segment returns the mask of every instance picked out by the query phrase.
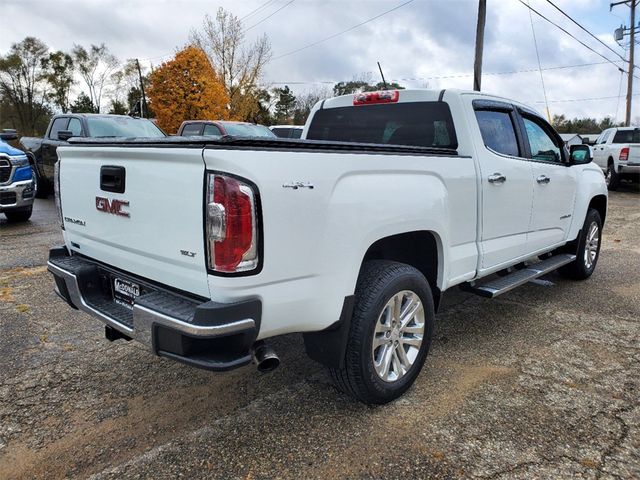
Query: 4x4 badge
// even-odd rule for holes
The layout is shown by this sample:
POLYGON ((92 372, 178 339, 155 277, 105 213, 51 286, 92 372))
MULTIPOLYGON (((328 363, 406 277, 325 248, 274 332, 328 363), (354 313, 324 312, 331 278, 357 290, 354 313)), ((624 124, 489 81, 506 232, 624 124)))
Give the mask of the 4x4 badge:
POLYGON ((314 185, 309 182, 308 182, 292 181, 294 182, 289 182, 282 185, 283 188, 291 188, 295 190, 300 188, 304 188, 313 189, 314 185))

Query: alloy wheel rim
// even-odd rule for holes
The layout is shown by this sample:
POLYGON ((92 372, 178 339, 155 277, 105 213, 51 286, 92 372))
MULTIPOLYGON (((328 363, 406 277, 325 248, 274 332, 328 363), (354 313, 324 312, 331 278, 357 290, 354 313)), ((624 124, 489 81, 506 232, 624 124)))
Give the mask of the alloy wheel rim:
POLYGON ((374 368, 379 378, 386 382, 394 382, 402 378, 411 368, 417 359, 424 338, 425 322, 424 308, 419 296, 414 291, 404 290, 393 295, 383 308, 377 319, 372 345, 372 356, 374 368))
POLYGON ((600 240, 599 230, 598 226, 596 222, 592 222, 589 227, 585 244, 584 259, 585 265, 587 269, 591 269, 595 263, 598 253, 599 244, 600 240))
POLYGON ((608 171, 607 172, 605 176, 605 182, 608 187, 610 184, 612 175, 611 168, 610 168, 606 170, 608 171))

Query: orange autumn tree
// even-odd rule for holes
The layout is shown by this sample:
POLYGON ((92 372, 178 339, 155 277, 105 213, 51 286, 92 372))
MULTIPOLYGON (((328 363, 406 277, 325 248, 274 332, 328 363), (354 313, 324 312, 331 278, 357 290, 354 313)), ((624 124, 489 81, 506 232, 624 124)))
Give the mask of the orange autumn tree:
POLYGON ((223 84, 218 78, 204 52, 197 47, 189 46, 177 53, 173 59, 163 64, 150 74, 150 86, 148 90, 148 96, 159 126, 167 132, 176 133, 181 123, 185 120, 207 119, 212 120, 229 119, 229 98, 223 84))

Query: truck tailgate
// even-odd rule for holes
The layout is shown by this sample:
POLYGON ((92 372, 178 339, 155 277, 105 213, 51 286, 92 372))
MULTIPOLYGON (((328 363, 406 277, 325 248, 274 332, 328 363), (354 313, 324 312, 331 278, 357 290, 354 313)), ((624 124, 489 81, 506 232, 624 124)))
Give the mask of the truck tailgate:
POLYGON ((640 144, 629 144, 629 149, 628 164, 631 164, 640 165, 640 144))
POLYGON ((205 297, 209 297, 204 249, 203 212, 204 165, 201 147, 159 148, 147 147, 73 146, 59 148, 61 201, 67 245, 76 252, 138 276, 205 297), (124 179, 124 191, 120 193, 113 186, 114 177, 124 179))

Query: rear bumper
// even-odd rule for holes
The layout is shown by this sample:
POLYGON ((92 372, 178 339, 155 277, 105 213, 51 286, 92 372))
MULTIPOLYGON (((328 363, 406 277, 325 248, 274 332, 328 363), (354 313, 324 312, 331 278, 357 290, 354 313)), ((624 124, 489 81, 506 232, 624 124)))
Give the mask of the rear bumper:
POLYGON ((34 196, 33 184, 32 180, 27 180, 25 181, 15 182, 8 185, 0 186, 0 211, 17 209, 27 207, 33 204, 34 196))
POLYGON ((253 299, 231 304, 224 304, 195 298, 170 290, 166 287, 115 269, 78 255, 70 255, 65 247, 57 247, 50 251, 48 269, 53 275, 56 283, 55 292, 73 308, 81 310, 103 322, 107 327, 108 338, 114 338, 113 333, 109 334, 109 328, 119 332, 121 337, 134 339, 148 346, 153 353, 200 368, 217 371, 229 370, 251 362, 251 349, 259 331, 262 307, 259 299, 253 299), (114 302, 112 288, 113 278, 131 281, 140 285, 140 294, 129 308, 114 302))
POLYGON ((640 164, 636 163, 633 164, 625 163, 620 162, 618 168, 618 173, 623 174, 640 174, 640 164))

